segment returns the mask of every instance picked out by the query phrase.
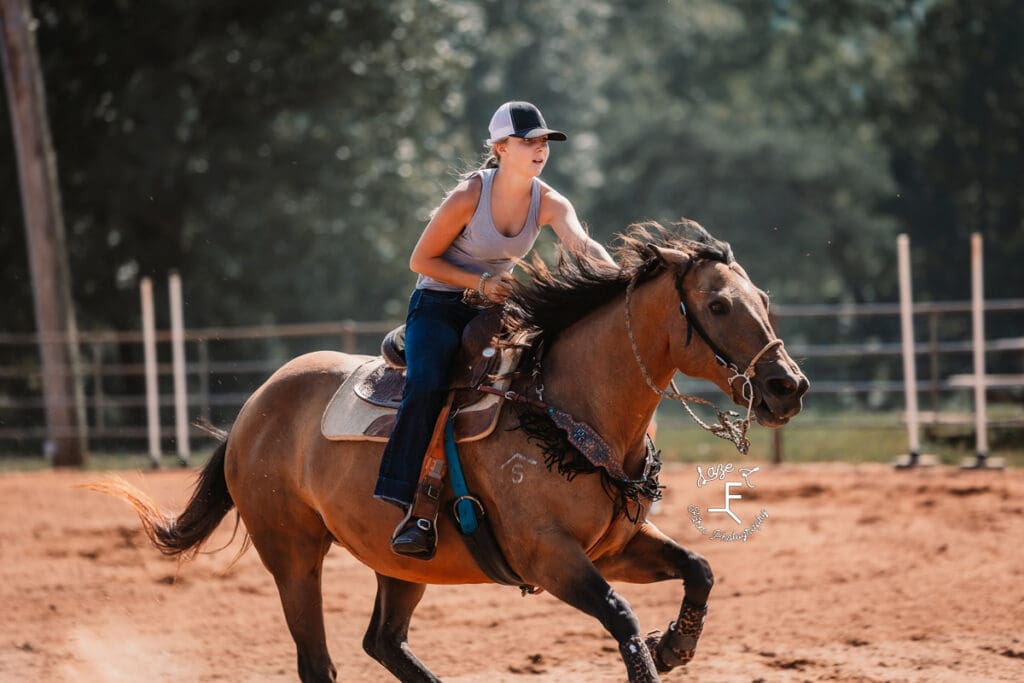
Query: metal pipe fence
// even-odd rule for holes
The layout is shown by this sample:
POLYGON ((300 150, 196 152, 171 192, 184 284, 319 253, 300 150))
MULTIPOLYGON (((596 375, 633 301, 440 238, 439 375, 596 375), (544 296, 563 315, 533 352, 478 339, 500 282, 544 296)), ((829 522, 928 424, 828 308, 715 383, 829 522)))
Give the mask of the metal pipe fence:
MULTIPOLYGON (((380 338, 397 323, 393 321, 346 321, 300 324, 183 329, 184 391, 188 417, 229 424, 247 396, 286 360, 303 352, 327 348, 352 353, 376 354, 380 338)), ((808 403, 874 400, 865 407, 895 410, 904 387, 900 364, 899 304, 884 304, 775 306, 774 313, 790 354, 808 370, 812 385, 808 403)), ((79 333, 79 381, 84 389, 87 438, 92 449, 143 450, 147 434, 146 366, 142 352, 144 333, 134 331, 88 331, 79 333)), ((0 333, 0 453, 39 454, 46 433, 37 346, 41 343, 67 343, 64 339, 27 334, 0 333)), ((974 347, 964 323, 972 308, 968 302, 917 302, 913 307, 915 322, 926 331, 913 353, 924 360, 918 390, 930 397, 931 413, 940 414, 944 395, 969 393, 970 356, 974 347)), ((1024 336, 1010 335, 984 341, 991 374, 985 382, 990 391, 1018 395, 1024 387, 1024 336)), ((165 445, 176 443, 172 331, 156 329, 159 437, 165 445)), ((998 329, 1024 330, 1024 299, 986 300, 985 315, 1006 317, 1011 321, 998 329)), ((686 381, 686 391, 714 395, 718 390, 710 385, 686 381)), ((201 439, 204 433, 192 428, 188 439, 201 439)))

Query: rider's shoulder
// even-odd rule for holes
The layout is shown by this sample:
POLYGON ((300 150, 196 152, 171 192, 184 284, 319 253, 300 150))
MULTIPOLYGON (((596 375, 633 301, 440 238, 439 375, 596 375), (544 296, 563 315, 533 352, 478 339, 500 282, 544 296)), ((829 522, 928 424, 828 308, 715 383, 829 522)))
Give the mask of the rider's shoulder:
POLYGON ((481 194, 482 182, 479 174, 475 174, 462 180, 451 191, 445 199, 444 206, 454 209, 475 209, 481 194))
POLYGON ((543 180, 538 179, 541 190, 541 209, 543 213, 555 212, 562 213, 575 210, 569 199, 543 180))
POLYGON ((474 175, 464 179, 449 192, 441 203, 434 211, 432 216, 443 216, 465 222, 472 216, 480 199, 480 178, 474 175))
POLYGON ((538 178, 537 181, 540 186, 541 195, 542 199, 550 200, 561 203, 570 203, 567 197, 555 189, 545 181, 538 178))

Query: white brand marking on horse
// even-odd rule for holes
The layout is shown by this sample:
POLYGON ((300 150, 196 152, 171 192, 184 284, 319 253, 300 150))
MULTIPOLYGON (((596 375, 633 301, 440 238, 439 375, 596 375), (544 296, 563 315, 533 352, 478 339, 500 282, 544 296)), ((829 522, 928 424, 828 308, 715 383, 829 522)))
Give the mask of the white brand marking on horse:
POLYGON ((515 453, 512 457, 503 464, 500 469, 505 469, 506 466, 511 465, 512 480, 513 484, 518 484, 523 480, 525 472, 524 463, 532 465, 537 465, 536 461, 520 453, 515 453))

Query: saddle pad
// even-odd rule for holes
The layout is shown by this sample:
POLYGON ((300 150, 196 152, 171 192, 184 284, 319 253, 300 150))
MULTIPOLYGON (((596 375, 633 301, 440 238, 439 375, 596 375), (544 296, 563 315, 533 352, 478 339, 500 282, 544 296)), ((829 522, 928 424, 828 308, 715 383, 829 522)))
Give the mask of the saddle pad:
MULTIPOLYGON (((372 404, 357 395, 357 387, 365 386, 369 377, 386 367, 382 358, 376 357, 359 366, 341 385, 326 407, 321 420, 321 432, 326 439, 341 441, 368 441, 385 442, 390 438, 398 408, 372 404)), ((454 420, 455 438, 458 443, 478 440, 486 437, 492 432, 497 422, 503 400, 494 395, 481 393, 478 401, 459 410, 454 420)), ((506 348, 501 351, 501 361, 497 374, 500 378, 505 375, 515 366, 521 354, 521 348, 506 348)), ((506 390, 512 379, 505 378, 494 382, 493 387, 506 390)))

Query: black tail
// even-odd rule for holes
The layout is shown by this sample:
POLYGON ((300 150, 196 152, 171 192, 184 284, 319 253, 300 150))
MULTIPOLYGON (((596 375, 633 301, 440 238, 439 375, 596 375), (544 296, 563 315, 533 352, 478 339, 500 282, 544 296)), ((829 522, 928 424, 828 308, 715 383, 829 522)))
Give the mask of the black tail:
POLYGON ((144 530, 150 540, 163 554, 172 556, 183 555, 191 557, 211 534, 234 505, 226 484, 224 468, 226 442, 218 447, 200 473, 195 489, 185 509, 177 516, 165 515, 146 494, 119 478, 106 482, 87 484, 82 487, 94 490, 122 499, 133 507, 141 520, 144 530))

